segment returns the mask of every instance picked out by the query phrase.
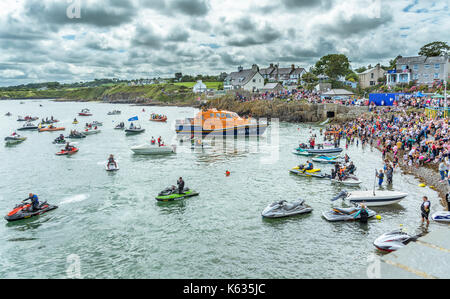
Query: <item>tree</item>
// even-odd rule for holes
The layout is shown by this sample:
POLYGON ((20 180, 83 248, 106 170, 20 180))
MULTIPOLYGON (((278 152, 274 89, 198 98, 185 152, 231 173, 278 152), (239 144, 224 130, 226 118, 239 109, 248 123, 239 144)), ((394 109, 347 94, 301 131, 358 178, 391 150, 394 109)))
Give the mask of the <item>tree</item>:
POLYGON ((336 79, 340 76, 345 76, 351 72, 350 67, 350 62, 347 57, 343 54, 330 54, 321 58, 315 65, 315 74, 323 74, 327 75, 330 79, 336 79))
POLYGON ((428 57, 443 56, 449 52, 450 50, 450 46, 448 46, 446 42, 445 42, 438 41, 427 44, 420 49, 419 55, 428 57))
POLYGON ((348 81, 357 82, 359 82, 359 76, 354 72, 352 72, 348 74, 345 79, 348 81))
POLYGON ((318 82, 318 78, 311 72, 310 72, 303 74, 301 78, 301 81, 303 81, 307 84, 305 84, 305 89, 310 90, 312 90, 317 83, 318 82))
POLYGON ((362 67, 361 67, 355 70, 357 73, 361 73, 367 70, 368 69, 364 66, 362 67))
POLYGON ((399 55, 395 58, 396 59, 390 60, 389 65, 389 69, 396 69, 397 61, 399 58, 403 58, 401 57, 403 56, 399 55))
POLYGON ((175 77, 176 81, 180 81, 180 80, 183 76, 181 72, 177 72, 179 73, 175 73, 175 77))

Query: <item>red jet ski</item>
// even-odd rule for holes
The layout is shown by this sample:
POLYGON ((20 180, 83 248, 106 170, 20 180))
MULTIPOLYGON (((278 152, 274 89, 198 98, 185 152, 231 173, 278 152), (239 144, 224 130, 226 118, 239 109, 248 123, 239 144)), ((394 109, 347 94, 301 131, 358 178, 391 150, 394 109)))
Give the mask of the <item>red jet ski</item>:
POLYGON ((71 150, 67 151, 64 149, 57 153, 55 154, 59 156, 64 155, 70 155, 74 154, 79 151, 79 149, 74 147, 71 150))
POLYGON ((27 203, 22 203, 16 206, 10 213, 5 216, 5 219, 10 222, 19 220, 26 219, 43 214, 47 212, 55 209, 59 207, 49 204, 46 202, 42 202, 44 203, 41 203, 38 209, 34 211, 31 211, 31 204, 27 203))

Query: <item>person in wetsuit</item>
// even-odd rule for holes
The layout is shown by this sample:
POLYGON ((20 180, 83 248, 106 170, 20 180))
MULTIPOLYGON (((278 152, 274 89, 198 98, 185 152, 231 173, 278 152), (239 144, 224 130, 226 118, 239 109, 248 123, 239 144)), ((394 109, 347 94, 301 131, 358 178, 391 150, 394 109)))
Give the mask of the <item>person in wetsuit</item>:
POLYGON ((183 194, 185 192, 183 192, 185 184, 184 180, 182 178, 181 176, 177 182, 178 188, 178 192, 179 194, 183 194))
POLYGON ((427 226, 430 223, 428 218, 431 210, 431 202, 429 201, 427 196, 423 196, 423 202, 420 209, 421 209, 422 225, 425 219, 427 222, 427 226))
POLYGON ((38 195, 32 194, 34 193, 29 193, 29 197, 22 201, 25 202, 29 200, 31 201, 31 206, 30 211, 35 211, 39 209, 39 200, 37 196, 38 195))

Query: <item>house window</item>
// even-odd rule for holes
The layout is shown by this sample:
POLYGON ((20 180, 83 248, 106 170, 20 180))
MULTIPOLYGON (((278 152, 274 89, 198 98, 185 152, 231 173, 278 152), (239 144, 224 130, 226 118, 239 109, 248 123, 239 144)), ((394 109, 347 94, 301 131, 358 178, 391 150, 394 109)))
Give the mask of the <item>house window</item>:
POLYGON ((256 79, 253 79, 253 83, 256 83, 256 79))
POLYGON ((418 77, 418 74, 414 74, 413 78, 416 79, 418 79, 419 75, 418 77))
POLYGON ((418 70, 419 68, 418 64, 415 64, 413 67, 414 70, 418 70))
POLYGON ((429 69, 430 67, 430 65, 429 64, 425 64, 424 67, 425 69, 429 69))
POLYGON ((374 81, 370 81, 370 86, 374 86, 375 84, 375 82, 374 81))
POLYGON ((440 64, 435 64, 434 67, 436 69, 440 69, 440 64))
POLYGON ((439 79, 439 73, 435 73, 434 75, 434 79, 439 79))
POLYGON ((371 73, 371 79, 375 78, 374 77, 374 73, 371 73))

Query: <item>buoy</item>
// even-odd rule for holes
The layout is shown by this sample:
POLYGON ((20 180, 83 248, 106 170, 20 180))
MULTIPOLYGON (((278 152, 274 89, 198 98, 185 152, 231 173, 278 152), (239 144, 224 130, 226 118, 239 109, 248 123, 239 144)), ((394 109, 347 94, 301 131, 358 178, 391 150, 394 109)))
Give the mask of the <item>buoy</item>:
POLYGON ((426 185, 422 183, 418 185, 420 186, 418 187, 426 187, 426 185))
POLYGON ((227 170, 226 173, 225 173, 227 177, 230 176, 231 173, 227 170))
POLYGON ((377 220, 381 220, 381 216, 380 215, 376 215, 376 218, 377 220))

